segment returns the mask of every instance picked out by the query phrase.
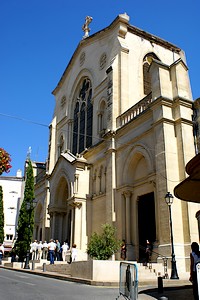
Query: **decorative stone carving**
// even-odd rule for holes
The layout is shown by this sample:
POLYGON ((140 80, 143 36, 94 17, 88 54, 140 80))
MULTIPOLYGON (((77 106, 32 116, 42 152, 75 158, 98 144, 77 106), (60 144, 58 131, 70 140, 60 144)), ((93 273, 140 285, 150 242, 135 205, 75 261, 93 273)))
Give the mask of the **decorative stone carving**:
POLYGON ((61 104, 60 102, 61 106, 62 109, 65 105, 66 103, 66 97, 64 95, 61 100, 61 104))
POLYGON ((79 210, 82 206, 82 203, 80 202, 74 202, 69 205, 74 208, 79 208, 79 210))
POLYGON ((106 53, 103 53, 100 58, 99 63, 100 70, 102 70, 105 66, 107 61, 107 57, 106 53))
POLYGON ((82 52, 80 56, 80 66, 82 66, 84 64, 85 60, 85 52, 82 52))

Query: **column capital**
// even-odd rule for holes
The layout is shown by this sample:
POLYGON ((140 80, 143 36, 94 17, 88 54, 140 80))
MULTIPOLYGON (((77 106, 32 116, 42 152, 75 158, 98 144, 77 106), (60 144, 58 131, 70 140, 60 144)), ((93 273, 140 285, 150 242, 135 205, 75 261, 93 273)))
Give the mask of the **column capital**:
POLYGON ((123 194, 125 197, 126 198, 130 198, 132 194, 132 191, 128 190, 127 190, 123 192, 123 194))
POLYGON ((74 202, 73 202, 69 204, 71 207, 75 208, 79 208, 79 210, 82 206, 82 202, 76 202, 78 201, 74 202))

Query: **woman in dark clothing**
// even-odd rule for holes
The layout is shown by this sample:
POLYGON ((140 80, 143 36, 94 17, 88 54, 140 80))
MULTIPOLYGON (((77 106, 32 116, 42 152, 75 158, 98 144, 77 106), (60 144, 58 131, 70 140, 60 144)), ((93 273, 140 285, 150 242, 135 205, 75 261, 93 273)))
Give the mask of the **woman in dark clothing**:
POLYGON ((126 260, 126 250, 127 252, 125 240, 123 240, 121 246, 121 258, 122 260, 126 260))
POLYGON ((196 264, 200 262, 200 254, 199 247, 198 243, 194 242, 191 244, 191 248, 192 252, 190 254, 190 276, 189 280, 192 282, 193 286, 193 292, 194 298, 195 300, 199 300, 198 291, 197 273, 196 268, 196 264))

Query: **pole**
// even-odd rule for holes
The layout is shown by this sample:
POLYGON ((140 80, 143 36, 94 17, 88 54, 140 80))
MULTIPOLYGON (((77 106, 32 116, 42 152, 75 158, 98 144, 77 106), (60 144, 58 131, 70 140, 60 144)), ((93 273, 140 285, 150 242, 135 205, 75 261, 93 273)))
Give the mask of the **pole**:
POLYGON ((169 212, 170 222, 171 238, 171 248, 172 252, 171 254, 172 258, 171 263, 171 275, 170 279, 179 279, 177 271, 175 256, 174 249, 173 235, 172 224, 171 208, 171 205, 167 205, 169 206, 169 212))

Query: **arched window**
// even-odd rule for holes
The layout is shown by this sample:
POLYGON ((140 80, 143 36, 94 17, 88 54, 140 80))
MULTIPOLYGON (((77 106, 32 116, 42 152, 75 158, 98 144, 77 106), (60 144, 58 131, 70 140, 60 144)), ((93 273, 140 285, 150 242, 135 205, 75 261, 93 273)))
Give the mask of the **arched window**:
POLYGON ((80 115, 80 133, 79 142, 80 140, 79 145, 79 152, 82 152, 83 151, 85 147, 84 143, 85 139, 85 102, 83 102, 81 106, 80 115))
POLYGON ((77 153, 78 145, 78 122, 79 106, 79 102, 77 102, 75 107, 74 114, 74 118, 73 133, 73 146, 72 153, 76 154, 77 153))
POLYGON ((98 131, 100 135, 104 134, 105 133, 106 125, 106 104, 104 100, 102 100, 100 105, 98 115, 98 131))
POLYGON ((91 146, 92 144, 92 135, 93 119, 93 106, 91 101, 92 97, 92 89, 90 89, 89 94, 87 100, 87 131, 86 146, 87 148, 91 146))
POLYGON ((90 147, 92 144, 92 136, 93 114, 93 106, 91 101, 92 99, 92 91, 91 82, 89 78, 85 78, 81 83, 78 93, 78 95, 74 111, 74 115, 73 136, 73 142, 72 153, 75 155, 81 152, 86 148, 90 147))
POLYGON ((151 79, 149 71, 149 67, 152 61, 152 59, 156 59, 159 60, 157 56, 153 53, 149 53, 144 57, 143 62, 143 80, 144 94, 147 95, 151 93, 151 79))

